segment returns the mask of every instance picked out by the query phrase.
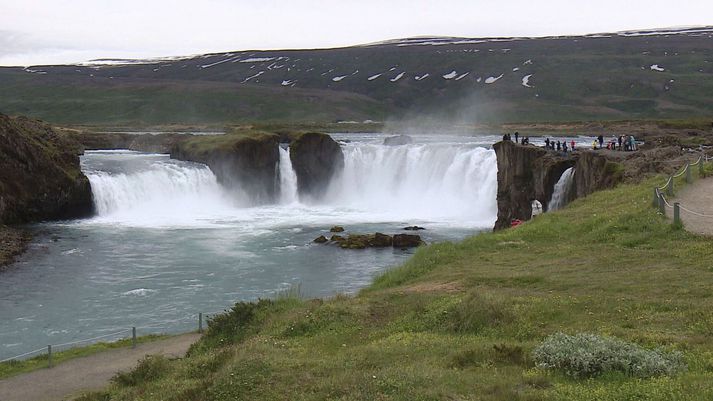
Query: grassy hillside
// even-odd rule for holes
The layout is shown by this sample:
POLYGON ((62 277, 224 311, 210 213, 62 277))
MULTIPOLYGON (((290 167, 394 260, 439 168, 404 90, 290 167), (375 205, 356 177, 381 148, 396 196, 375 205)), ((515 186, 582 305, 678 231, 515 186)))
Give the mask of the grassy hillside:
POLYGON ((110 390, 85 396, 82 400, 326 400, 446 400, 710 400, 713 396, 713 300, 709 293, 713 283, 713 241, 673 227, 650 207, 651 188, 658 180, 596 193, 560 211, 544 215, 516 229, 474 236, 459 243, 441 243, 420 249, 411 260, 375 279, 374 284, 353 297, 341 296, 326 300, 303 300, 293 297, 240 305, 213 320, 205 336, 183 360, 146 359, 134 371, 117 376, 110 390), (548 336, 556 332, 598 334, 615 337, 648 348, 681 351, 688 370, 675 375, 640 378, 612 371, 589 379, 575 379, 561 372, 536 368, 531 352, 548 336))
POLYGON ((617 34, 539 38, 440 38, 394 41, 386 43, 335 49, 255 51, 239 51, 165 60, 142 60, 101 65, 41 66, 26 68, 0 68, 0 111, 32 115, 58 123, 150 124, 165 123, 220 123, 263 120, 284 121, 382 120, 387 117, 411 119, 428 118, 453 122, 485 122, 568 121, 612 119, 646 119, 712 117, 713 104, 707 100, 713 89, 713 27, 694 32, 685 30, 652 35, 617 34))

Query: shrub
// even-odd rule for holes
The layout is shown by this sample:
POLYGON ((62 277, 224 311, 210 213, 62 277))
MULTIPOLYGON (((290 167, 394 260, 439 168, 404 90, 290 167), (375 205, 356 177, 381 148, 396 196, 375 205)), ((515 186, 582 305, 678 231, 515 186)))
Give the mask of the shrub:
POLYGON ((514 321, 512 310, 500 299, 490 296, 472 293, 467 296, 459 303, 450 308, 447 317, 446 327, 452 332, 466 334, 475 334, 479 333, 486 328, 492 328, 514 321))
POLYGON ((627 375, 638 377, 648 377, 675 374, 686 369, 686 365, 680 352, 666 352, 662 350, 649 350, 632 343, 626 342, 618 339, 583 333, 571 336, 562 333, 558 333, 548 337, 542 344, 533 351, 533 357, 538 367, 542 368, 559 370, 567 375, 577 378, 593 377, 608 372, 621 372, 627 375))
POLYGON ((142 359, 134 369, 128 372, 120 372, 111 380, 120 385, 127 386, 136 386, 149 381, 155 380, 165 375, 170 368, 169 364, 169 360, 162 356, 158 355, 157 356, 149 355, 142 359))

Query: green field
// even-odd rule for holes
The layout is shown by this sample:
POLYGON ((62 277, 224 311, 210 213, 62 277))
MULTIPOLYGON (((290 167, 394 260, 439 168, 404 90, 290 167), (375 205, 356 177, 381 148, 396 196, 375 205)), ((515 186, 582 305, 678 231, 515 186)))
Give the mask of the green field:
POLYGON ((696 236, 674 227, 651 207, 651 188, 664 180, 660 177, 637 185, 625 185, 580 199, 560 211, 541 216, 519 228, 474 236, 459 243, 440 243, 421 248, 410 261, 376 278, 373 284, 354 296, 340 296, 324 300, 305 300, 292 296, 250 304, 237 304, 231 312, 212 320, 209 331, 184 359, 170 361, 160 358, 147 358, 131 373, 119 375, 107 391, 86 395, 82 400, 324 400, 444 400, 710 400, 713 396, 713 248, 713 239, 696 236), (592 333, 623 340, 651 350, 679 351, 688 369, 672 375, 644 377, 613 371, 587 378, 573 378, 560 371, 537 368, 531 352, 548 336, 560 332, 569 334, 592 333))

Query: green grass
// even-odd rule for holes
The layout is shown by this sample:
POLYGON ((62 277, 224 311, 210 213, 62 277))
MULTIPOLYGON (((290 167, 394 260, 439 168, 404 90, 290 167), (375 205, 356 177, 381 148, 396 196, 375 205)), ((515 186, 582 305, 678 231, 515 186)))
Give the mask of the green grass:
POLYGON ((192 348, 188 358, 160 364, 160 372, 145 367, 152 379, 128 383, 115 382, 106 391, 87 395, 82 400, 268 400, 289 398, 296 400, 443 400, 710 400, 713 395, 713 275, 713 239, 697 236, 675 228, 651 207, 651 188, 665 179, 657 177, 643 183, 595 193, 557 212, 546 214, 515 229, 475 236, 458 243, 437 244, 419 249, 410 261, 376 278, 374 284, 352 297, 343 296, 322 300, 302 300, 294 296, 252 304, 239 304, 228 314, 213 321, 204 339, 192 348), (586 332, 617 338, 647 348, 681 352, 689 370, 677 375, 642 379, 615 372, 586 380, 536 368, 531 353, 549 335, 559 332, 573 334, 586 332))
MULTIPOLYGON (((52 359, 54 365, 73 359, 87 356, 113 349, 132 347, 132 339, 123 339, 115 342, 101 342, 82 347, 72 348, 65 351, 53 352, 52 359)), ((2 379, 48 367, 48 360, 46 352, 42 355, 25 360, 15 361, 11 361, 0 363, 0 379, 2 379)), ((164 339, 168 337, 167 335, 148 335, 146 336, 137 337, 137 344, 140 344, 164 339)))

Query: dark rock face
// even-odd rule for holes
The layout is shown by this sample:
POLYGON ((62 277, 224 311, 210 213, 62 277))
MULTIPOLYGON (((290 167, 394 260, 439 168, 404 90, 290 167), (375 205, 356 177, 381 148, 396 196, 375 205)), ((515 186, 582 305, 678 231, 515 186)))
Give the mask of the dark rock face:
POLYGON ((304 133, 297 138, 290 144, 290 158, 297 177, 298 189, 300 196, 319 198, 323 196, 333 176, 341 171, 344 165, 344 156, 339 144, 326 134, 320 133, 304 133))
POLYGON ((403 230, 412 231, 416 231, 425 230, 425 228, 424 227, 416 226, 408 226, 403 228, 405 229, 403 230))
POLYGON ((407 135, 397 135, 399 136, 394 136, 385 138, 383 144, 385 145, 392 146, 405 145, 413 143, 413 138, 407 135))
POLYGON ((402 249, 406 248, 417 247, 421 245, 426 245, 419 235, 403 234, 397 234, 393 236, 393 247, 402 249))
POLYGON ((194 137, 190 139, 176 142, 171 151, 171 158, 207 164, 216 176, 219 182, 228 189, 240 190, 251 198, 253 203, 269 203, 274 201, 278 195, 279 187, 279 135, 258 133, 249 135, 227 135, 212 138, 194 137))
POLYGON ((344 232, 344 227, 340 226, 332 226, 334 227, 330 228, 330 232, 336 233, 339 232, 344 232))
POLYGON ((494 147, 497 157, 498 175, 498 190, 497 194, 498 216, 495 226, 495 230, 509 227, 513 218, 525 221, 530 219, 532 214, 532 200, 538 200, 546 211, 555 185, 565 170, 571 167, 575 167, 574 180, 576 191, 572 194, 573 198, 585 196, 595 191, 612 187, 623 179, 621 165, 609 160, 604 156, 591 151, 583 151, 565 156, 538 147, 519 145, 509 141, 495 143, 494 147))
MULTIPOLYGON (((346 237, 338 235, 333 235, 330 240, 343 249, 353 249, 382 248, 391 247, 403 249, 420 246, 425 244, 418 235, 399 234, 392 236, 378 232, 374 234, 350 234, 346 237)), ((318 243, 317 239, 322 243, 326 242, 326 237, 324 242, 320 240, 325 237, 321 236, 313 241, 318 243)))
POLYGON ((0 267, 12 263, 16 256, 24 252, 26 248, 27 244, 30 240, 30 235, 23 230, 0 225, 0 267))
POLYGON ((314 239, 313 242, 316 243, 324 243, 328 242, 327 238, 325 236, 321 235, 320 236, 314 239))
POLYGON ((80 217, 90 215, 93 211, 92 193, 89 181, 80 168, 78 153, 80 149, 78 144, 53 130, 50 126, 38 121, 21 117, 13 118, 0 114, 0 223, 12 224, 36 221, 80 217))

